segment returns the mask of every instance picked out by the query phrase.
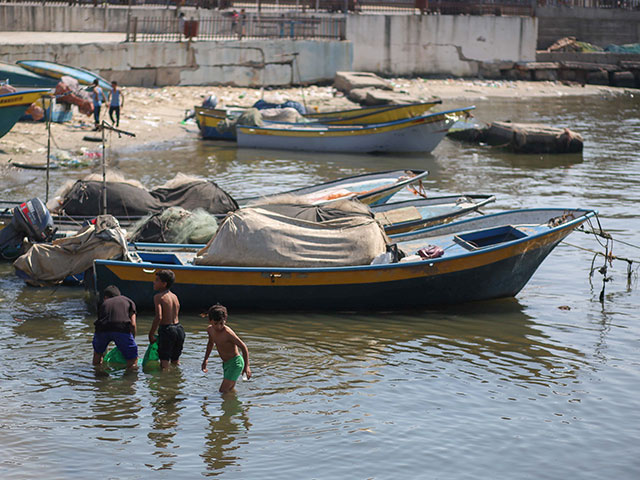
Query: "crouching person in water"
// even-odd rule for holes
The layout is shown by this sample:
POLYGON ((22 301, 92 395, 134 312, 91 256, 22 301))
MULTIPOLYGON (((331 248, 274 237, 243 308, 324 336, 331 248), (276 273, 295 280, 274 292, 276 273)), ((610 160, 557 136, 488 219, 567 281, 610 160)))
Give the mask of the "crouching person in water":
POLYGON ((103 357, 108 344, 113 341, 126 359, 128 368, 137 368, 138 347, 135 341, 136 327, 136 307, 133 301, 120 293, 119 289, 114 284, 105 288, 102 301, 98 306, 98 319, 94 322, 95 330, 93 341, 93 365, 97 366, 102 364, 103 357))
POLYGON ((244 373, 246 373, 247 378, 251 378, 251 372, 249 364, 249 354, 248 349, 244 342, 238 337, 232 329, 226 326, 227 314, 227 310, 223 305, 216 304, 208 309, 209 325, 207 329, 208 337, 208 342, 204 359, 202 363, 202 371, 207 372, 207 362, 214 345, 215 344, 219 355, 223 362, 223 381, 219 389, 220 393, 225 393, 233 389, 239 377, 244 373), (242 353, 242 356, 238 352, 238 347, 242 353))
POLYGON ((154 302, 155 316, 149 334, 149 343, 158 342, 158 354, 163 371, 169 367, 169 362, 175 365, 179 365, 179 358, 182 352, 185 336, 184 330, 178 319, 180 304, 177 297, 170 289, 175 280, 175 275, 173 271, 169 270, 161 270, 156 273, 155 279, 153 284, 154 290, 158 292, 154 296, 154 302), (158 336, 155 335, 157 330, 158 336))

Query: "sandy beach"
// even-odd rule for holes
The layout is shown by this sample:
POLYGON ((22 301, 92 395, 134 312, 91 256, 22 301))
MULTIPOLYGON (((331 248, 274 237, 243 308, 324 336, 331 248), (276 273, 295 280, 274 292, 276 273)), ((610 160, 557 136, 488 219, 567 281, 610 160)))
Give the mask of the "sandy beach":
MULTIPOLYGON (((279 89, 257 89, 215 86, 203 86, 185 87, 177 86, 158 88, 127 87, 123 89, 125 98, 121 114, 120 129, 133 133, 136 137, 106 133, 106 143, 111 152, 116 152, 120 149, 137 148, 144 149, 147 144, 151 145, 197 135, 198 129, 194 122, 184 122, 185 113, 201 103, 210 94, 216 95, 219 107, 236 106, 249 106, 261 98, 277 103, 292 99, 318 111, 326 111, 358 107, 331 86, 314 86, 279 89)), ((442 108, 446 108, 448 101, 474 101, 491 98, 521 98, 603 95, 614 96, 628 94, 625 89, 605 86, 569 84, 554 82, 542 82, 447 79, 391 79, 394 91, 407 93, 417 101, 424 101, 440 97, 443 102, 442 108)), ((102 148, 100 132, 93 131, 93 116, 88 117, 75 111, 71 122, 51 124, 51 158, 61 162, 84 162, 89 163, 99 156, 102 148)), ((39 165, 46 164, 47 136, 45 122, 18 122, 11 131, 0 140, 0 177, 6 168, 13 168, 12 163, 39 165)), ((107 108, 103 106, 101 119, 108 119, 107 108)))

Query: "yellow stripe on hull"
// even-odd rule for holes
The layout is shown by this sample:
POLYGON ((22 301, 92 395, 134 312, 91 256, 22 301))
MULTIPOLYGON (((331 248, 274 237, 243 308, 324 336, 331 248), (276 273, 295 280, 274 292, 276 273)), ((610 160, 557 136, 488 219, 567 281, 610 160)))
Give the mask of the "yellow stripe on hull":
MULTIPOLYGON (((395 264, 391 267, 369 268, 346 268, 342 270, 319 270, 289 271, 276 268, 266 268, 259 270, 221 270, 215 267, 201 267, 179 268, 171 267, 176 276, 176 284, 194 285, 249 286, 306 286, 370 284, 408 280, 424 277, 454 273, 494 264, 503 260, 514 257, 559 241, 576 227, 572 226, 541 237, 533 238, 525 242, 515 244, 511 246, 450 259, 431 261, 427 260, 412 264, 395 264)), ((129 265, 105 265, 111 272, 123 281, 149 282, 153 281, 156 270, 142 268, 137 264, 129 265)))

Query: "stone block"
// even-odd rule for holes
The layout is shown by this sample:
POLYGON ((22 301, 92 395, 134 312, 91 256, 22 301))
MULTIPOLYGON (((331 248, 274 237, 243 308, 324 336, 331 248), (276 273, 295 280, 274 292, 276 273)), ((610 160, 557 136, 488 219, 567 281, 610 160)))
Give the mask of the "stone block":
POLYGON ((339 90, 345 92, 349 92, 354 89, 358 89, 371 87, 379 89, 392 90, 392 87, 388 81, 372 73, 364 72, 336 72, 334 80, 334 87, 339 90))
POLYGON ((614 86, 623 87, 636 88, 636 80, 632 72, 614 72, 613 75, 613 82, 612 82, 614 86))

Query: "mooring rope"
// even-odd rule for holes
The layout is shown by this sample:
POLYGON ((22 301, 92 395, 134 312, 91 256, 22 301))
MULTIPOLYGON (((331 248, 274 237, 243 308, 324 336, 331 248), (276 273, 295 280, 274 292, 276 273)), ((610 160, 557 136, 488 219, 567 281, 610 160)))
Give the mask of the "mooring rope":
MULTIPOLYGON (((582 227, 575 230, 587 234, 593 235, 600 246, 604 249, 604 253, 593 250, 588 248, 582 247, 563 241, 564 244, 589 252, 594 254, 591 264, 589 276, 591 278, 596 270, 603 276, 603 285, 599 297, 600 303, 604 302, 605 290, 606 283, 612 280, 612 277, 607 276, 608 271, 608 267, 612 266, 614 260, 619 260, 627 263, 627 281, 630 282, 634 270, 633 267, 634 262, 637 266, 635 269, 636 273, 640 267, 640 260, 622 257, 613 255, 613 250, 614 240, 611 234, 603 230, 598 214, 594 214, 598 225, 596 229, 590 219, 587 220, 591 230, 588 230, 582 227), (603 256, 604 262, 601 267, 595 267, 595 260, 599 255, 603 256), (605 239, 604 243, 601 239, 605 239)), ((617 240, 618 242, 631 247, 640 249, 640 247, 623 241, 617 240)))

